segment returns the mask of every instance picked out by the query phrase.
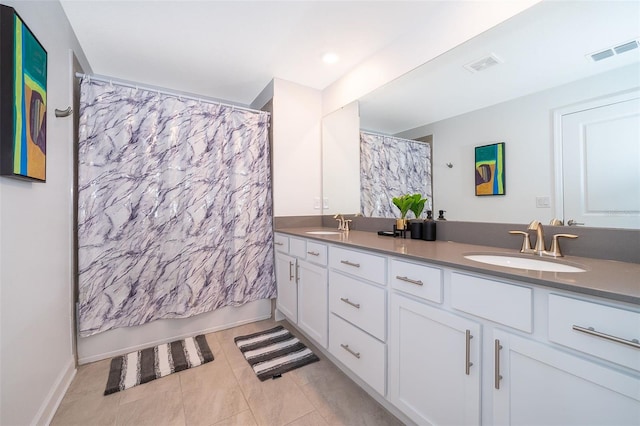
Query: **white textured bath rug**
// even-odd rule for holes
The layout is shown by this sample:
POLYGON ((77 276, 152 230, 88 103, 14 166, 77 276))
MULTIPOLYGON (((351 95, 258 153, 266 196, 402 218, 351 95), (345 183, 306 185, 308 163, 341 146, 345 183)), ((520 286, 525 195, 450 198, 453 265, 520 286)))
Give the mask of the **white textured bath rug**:
POLYGON ((235 343, 251 366, 258 378, 262 381, 271 378, 279 377, 286 372, 320 360, 319 358, 298 339, 281 325, 271 329, 247 335, 234 338, 235 343))
POLYGON ((201 365, 208 362, 213 361, 214 357, 203 334, 198 336, 160 345, 113 358, 111 364, 107 384, 104 395, 110 394, 136 386, 176 372, 201 365))

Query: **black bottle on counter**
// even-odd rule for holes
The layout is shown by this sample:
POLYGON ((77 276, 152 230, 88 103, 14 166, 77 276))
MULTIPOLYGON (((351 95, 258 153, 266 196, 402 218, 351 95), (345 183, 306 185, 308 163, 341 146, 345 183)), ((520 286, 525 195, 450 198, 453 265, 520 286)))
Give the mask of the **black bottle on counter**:
POLYGON ((411 221, 410 222, 410 227, 411 239, 421 239, 422 237, 422 230, 424 222, 422 220, 416 219, 411 221))
POLYGON ((427 217, 426 221, 422 223, 423 228, 422 229, 422 239, 428 241, 436 241, 436 223, 433 219, 431 210, 427 210, 427 217))

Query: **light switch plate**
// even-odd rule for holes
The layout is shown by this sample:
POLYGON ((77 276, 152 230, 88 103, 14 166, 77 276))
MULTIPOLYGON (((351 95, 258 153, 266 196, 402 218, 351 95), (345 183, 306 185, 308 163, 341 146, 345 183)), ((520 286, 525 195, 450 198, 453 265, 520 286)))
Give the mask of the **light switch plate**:
POLYGON ((539 196, 541 197, 536 197, 536 207, 539 208, 550 208, 550 197, 546 196, 539 196))

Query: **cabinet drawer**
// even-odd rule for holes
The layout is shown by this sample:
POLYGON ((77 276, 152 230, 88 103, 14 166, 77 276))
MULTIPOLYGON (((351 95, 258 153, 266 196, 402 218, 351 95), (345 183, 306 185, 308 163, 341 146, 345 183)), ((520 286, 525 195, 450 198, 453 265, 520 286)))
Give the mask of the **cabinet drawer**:
POLYGON ((457 273, 451 273, 451 306, 455 309, 527 332, 532 332, 532 289, 488 279, 457 273))
POLYGON ((288 237, 281 234, 274 234, 274 246, 276 251, 284 253, 288 253, 289 251, 289 239, 288 237))
POLYGON ((306 240, 297 238, 289 237, 289 254, 290 254, 299 258, 304 259, 306 258, 306 244, 307 244, 306 240))
POLYGON ((381 340, 385 341, 386 335, 386 297, 384 289, 355 279, 334 271, 330 271, 329 286, 329 306, 331 311, 381 340))
POLYGON ((307 260, 318 265, 327 266, 327 245, 318 243, 311 241, 307 241, 306 254, 307 260))
POLYGON ((392 287, 397 290, 417 296, 421 298, 440 303, 442 303, 442 269, 391 259, 390 264, 390 272, 389 280, 392 287))
POLYGON ((600 358, 615 363, 640 371, 640 349, 632 346, 633 339, 640 340, 640 312, 637 312, 552 294, 549 297, 549 329, 548 334, 549 340, 600 358), (622 339, 622 341, 616 341, 612 339, 622 339), (625 340, 631 344, 625 344, 625 340))
POLYGON ((329 260, 331 268, 338 270, 381 284, 386 284, 386 259, 381 256, 335 247, 330 247, 330 251, 329 260))
POLYGON ((330 353, 361 378, 381 395, 385 395, 385 384, 386 364, 385 345, 347 322, 336 316, 331 313, 329 327, 329 349, 330 353))

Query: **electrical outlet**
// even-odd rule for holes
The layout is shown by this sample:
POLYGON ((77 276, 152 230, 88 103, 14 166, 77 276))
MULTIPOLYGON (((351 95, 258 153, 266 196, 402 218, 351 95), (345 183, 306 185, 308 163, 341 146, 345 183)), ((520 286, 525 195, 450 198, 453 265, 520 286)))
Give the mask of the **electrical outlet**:
POLYGON ((536 197, 536 207, 539 208, 550 208, 550 197, 546 196, 542 196, 540 197, 536 197))
POLYGON ((314 200, 314 209, 320 209, 321 207, 321 202, 320 197, 315 197, 314 200))
POLYGON ((329 208, 329 204, 328 197, 324 197, 323 200, 323 209, 327 209, 329 208))

